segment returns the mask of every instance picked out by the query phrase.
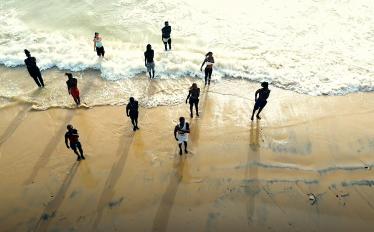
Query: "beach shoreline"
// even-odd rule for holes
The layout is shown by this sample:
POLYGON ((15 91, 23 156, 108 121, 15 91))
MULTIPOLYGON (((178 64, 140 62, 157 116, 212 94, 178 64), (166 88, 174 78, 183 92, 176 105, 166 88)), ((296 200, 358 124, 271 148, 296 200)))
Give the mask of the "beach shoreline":
POLYGON ((253 106, 252 91, 245 95, 239 92, 245 88, 231 89, 236 83, 215 84, 202 90, 200 105, 200 117, 190 119, 188 105, 179 104, 140 109, 139 124, 140 130, 134 133, 122 106, 100 106, 87 109, 67 109, 53 108, 42 111, 32 110, 31 104, 17 103, 0 109, 0 187, 8 190, 1 193, 0 225, 2 231, 58 230, 93 231, 225 231, 229 230, 240 231, 288 231, 292 230, 315 231, 371 231, 373 224, 373 196, 372 187, 374 183, 374 137, 371 126, 374 121, 374 95, 370 93, 359 93, 342 96, 327 96, 313 97, 273 88, 267 105, 262 113, 263 119, 252 123, 249 118, 253 106), (191 126, 190 152, 187 156, 179 157, 176 143, 172 133, 179 117, 184 115, 191 126), (67 123, 71 123, 78 129, 87 160, 77 163, 73 152, 65 147, 63 139, 67 123))

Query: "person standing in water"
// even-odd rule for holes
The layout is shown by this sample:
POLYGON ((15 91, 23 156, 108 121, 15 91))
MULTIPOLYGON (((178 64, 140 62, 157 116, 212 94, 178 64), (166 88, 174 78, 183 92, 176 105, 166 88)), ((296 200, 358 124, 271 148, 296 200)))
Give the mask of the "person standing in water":
POLYGON ((205 71, 205 85, 210 85, 211 77, 212 74, 214 61, 213 54, 212 52, 208 52, 201 66, 200 70, 201 72, 204 65, 205 64, 206 64, 205 71))
POLYGON ((179 124, 177 125, 176 126, 174 130, 174 136, 176 140, 177 142, 178 140, 179 150, 180 150, 179 154, 182 155, 182 144, 184 144, 184 150, 186 154, 188 153, 187 146, 188 139, 188 135, 190 132, 189 123, 186 122, 184 117, 180 117, 179 120, 179 124))
POLYGON ((69 95, 73 95, 72 96, 74 100, 78 107, 80 104, 80 94, 79 90, 77 86, 77 82, 78 82, 76 78, 73 78, 73 75, 70 73, 65 73, 66 76, 68 76, 68 80, 66 82, 68 90, 69 95))
POLYGON ((255 103, 251 118, 252 122, 254 119, 254 115, 257 110, 258 110, 258 112, 256 116, 256 117, 259 121, 261 118, 259 115, 260 113, 266 105, 267 104, 267 100, 270 94, 270 90, 268 88, 268 82, 262 82, 261 84, 262 88, 257 90, 255 93, 255 103))
POLYGON ((97 32, 95 32, 93 41, 94 43, 94 51, 96 51, 97 55, 100 57, 104 57, 105 51, 102 43, 102 39, 101 35, 97 32))
POLYGON ((139 129, 138 124, 138 101, 134 101, 136 100, 132 97, 130 97, 129 102, 126 107, 126 111, 127 117, 130 117, 133 127, 133 131, 135 131, 139 129))
POLYGON ((196 115, 199 116, 198 110, 198 106, 200 93, 200 88, 198 88, 196 83, 193 83, 191 87, 190 88, 189 93, 186 100, 186 105, 188 100, 189 100, 190 108, 190 115, 192 119, 193 117, 193 105, 195 105, 196 115))
POLYGON ((170 38, 171 30, 171 26, 168 25, 170 24, 166 21, 164 26, 161 31, 162 31, 162 40, 164 44, 165 48, 165 51, 169 50, 167 49, 167 44, 169 44, 169 49, 170 51, 171 49, 171 36, 170 38))
POLYGON ((34 80, 38 87, 43 87, 45 86, 44 83, 40 70, 36 64, 36 58, 31 56, 30 52, 26 49, 24 51, 27 58, 24 61, 26 65, 28 71, 30 75, 34 80))
POLYGON ((83 154, 83 150, 80 142, 79 139, 78 131, 77 130, 73 128, 73 126, 69 124, 68 126, 67 124, 67 130, 68 130, 65 134, 65 142, 66 146, 68 149, 71 148, 77 156, 77 161, 84 160, 85 158, 83 154), (70 143, 70 148, 68 142, 68 140, 70 143), (79 154, 78 152, 79 150, 79 154))
POLYGON ((150 44, 149 43, 146 47, 146 51, 144 52, 145 60, 145 65, 149 74, 150 79, 154 78, 155 72, 154 54, 154 50, 152 48, 150 44))

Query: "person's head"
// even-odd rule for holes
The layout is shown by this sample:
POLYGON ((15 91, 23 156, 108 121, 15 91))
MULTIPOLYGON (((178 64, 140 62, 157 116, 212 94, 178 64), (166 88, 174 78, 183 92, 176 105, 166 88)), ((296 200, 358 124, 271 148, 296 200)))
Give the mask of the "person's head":
POLYGON ((184 117, 180 117, 179 120, 180 123, 184 123, 185 122, 185 118, 184 117))
POLYGON ((99 33, 97 32, 95 32, 94 35, 95 38, 99 36, 99 33))
POLYGON ((151 45, 149 44, 148 43, 146 47, 147 51, 148 51, 152 49, 151 45))
POLYGON ((262 82, 261 85, 263 88, 268 88, 268 82, 262 82))
POLYGON ((191 89, 197 89, 197 84, 195 83, 193 83, 191 87, 191 89))
POLYGON ((213 53, 212 52, 208 52, 206 55, 206 57, 212 57, 213 55, 213 53))
POLYGON ((24 49, 25 54, 28 58, 29 57, 31 56, 30 51, 29 51, 26 49, 24 49))
POLYGON ((169 25, 168 21, 165 21, 165 26, 168 26, 169 25))
POLYGON ((131 103, 135 101, 136 100, 132 97, 130 97, 129 100, 131 103))
POLYGON ((72 74, 70 73, 65 73, 66 77, 67 75, 69 79, 73 78, 72 74))
POLYGON ((70 124, 67 125, 67 130, 69 130, 69 131, 73 129, 73 126, 70 124))

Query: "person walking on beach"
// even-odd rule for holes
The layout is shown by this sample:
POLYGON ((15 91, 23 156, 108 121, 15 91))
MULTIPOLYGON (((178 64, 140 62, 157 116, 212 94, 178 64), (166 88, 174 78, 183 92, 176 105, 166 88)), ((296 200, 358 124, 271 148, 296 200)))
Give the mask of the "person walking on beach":
POLYGON ((65 134, 65 142, 66 146, 68 149, 71 148, 77 156, 77 161, 84 160, 85 158, 83 154, 83 150, 80 142, 79 139, 78 131, 77 130, 73 128, 73 126, 69 124, 68 126, 67 124, 67 130, 68 130, 65 134), (70 148, 69 146, 68 141, 69 139, 70 144, 70 148), (79 154, 78 152, 79 150, 79 154))
POLYGON ((201 72, 204 65, 205 64, 206 64, 205 71, 205 85, 210 85, 211 77, 212 74, 214 61, 213 54, 212 52, 208 52, 206 55, 204 60, 201 66, 200 70, 201 72))
POLYGON ((96 51, 97 55, 100 57, 104 57, 105 51, 102 43, 102 39, 101 35, 97 32, 95 32, 93 41, 94 43, 94 51, 96 51))
POLYGON ((177 125, 176 126, 174 130, 174 136, 176 140, 177 142, 178 140, 179 150, 179 154, 182 155, 182 144, 184 144, 184 150, 186 154, 188 153, 187 146, 188 139, 188 135, 190 132, 189 123, 185 121, 185 119, 184 117, 180 117, 179 120, 179 124, 177 125))
POLYGON ((144 52, 145 60, 145 65, 149 74, 150 79, 154 78, 155 72, 154 54, 154 50, 152 48, 150 44, 149 43, 146 47, 146 51, 144 52))
POLYGON ((171 30, 171 26, 168 25, 170 24, 166 21, 164 26, 161 31, 162 31, 162 40, 164 44, 165 48, 165 51, 169 50, 167 49, 167 44, 169 44, 169 49, 170 51, 171 49, 171 36, 170 38, 171 30))
POLYGON ((188 100, 189 100, 190 108, 190 117, 193 118, 193 105, 195 105, 196 115, 199 116, 198 110, 198 106, 200 93, 200 88, 198 88, 196 83, 193 83, 191 87, 190 88, 189 93, 186 100, 186 105, 188 100))
POLYGON ((252 122, 254 119, 254 115, 257 110, 258 110, 258 112, 256 116, 256 117, 259 121, 261 118, 259 115, 260 113, 266 105, 267 104, 267 100, 270 94, 270 90, 268 88, 268 82, 262 82, 261 84, 262 88, 257 90, 255 93, 255 103, 251 118, 252 122))
POLYGON ((28 71, 30 75, 34 80, 38 87, 43 87, 45 86, 44 83, 40 70, 36 64, 36 58, 31 56, 30 52, 26 49, 24 51, 27 58, 24 61, 26 65, 28 71))
POLYGON ((129 102, 126 107, 126 111, 127 117, 130 117, 133 127, 133 131, 135 131, 139 129, 138 124, 138 101, 134 101, 136 100, 132 97, 130 97, 129 102))
POLYGON ((69 95, 73 95, 72 96, 74 100, 78 107, 80 104, 80 93, 78 88, 77 85, 78 82, 76 78, 73 78, 73 75, 70 73, 65 73, 66 76, 68 76, 68 80, 66 82, 68 90, 69 95))

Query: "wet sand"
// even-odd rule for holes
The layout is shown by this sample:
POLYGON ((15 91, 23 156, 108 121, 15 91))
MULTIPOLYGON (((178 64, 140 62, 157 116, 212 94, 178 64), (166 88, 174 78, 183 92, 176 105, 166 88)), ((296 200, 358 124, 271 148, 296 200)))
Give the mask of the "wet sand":
POLYGON ((200 104, 200 118, 189 119, 191 130, 188 155, 179 156, 177 146, 172 133, 179 116, 188 116, 188 105, 182 104, 140 110, 139 131, 133 132, 128 118, 124 117, 124 106, 105 106, 88 109, 51 109, 44 111, 34 111, 29 104, 18 103, 0 109, 0 231, 7 231, 356 231, 373 231, 374 221, 374 131, 374 94, 352 94, 347 96, 321 97, 311 97, 273 88, 268 104, 263 112, 261 121, 250 122, 249 118, 253 104, 252 95, 257 86, 234 88, 248 82, 233 81, 203 89, 200 104), (74 153, 65 147, 63 137, 67 123, 72 123, 79 131, 87 159, 77 163, 74 153))

